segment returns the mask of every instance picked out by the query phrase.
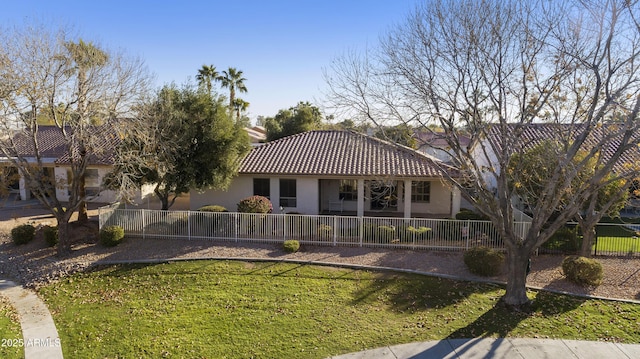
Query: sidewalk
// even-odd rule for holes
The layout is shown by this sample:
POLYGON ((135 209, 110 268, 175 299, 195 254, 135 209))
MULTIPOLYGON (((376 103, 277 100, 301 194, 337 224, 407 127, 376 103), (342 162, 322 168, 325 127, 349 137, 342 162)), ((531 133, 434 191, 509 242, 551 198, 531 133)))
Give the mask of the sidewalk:
POLYGON ((474 339, 446 339, 438 341, 412 343, 379 348, 360 352, 331 357, 331 359, 420 359, 443 358, 516 358, 527 359, 550 358, 561 358, 598 359, 602 358, 613 359, 622 358, 627 359, 640 358, 640 344, 620 344, 616 343, 567 340, 533 339, 515 338, 478 338, 474 339))
POLYGON ((12 305, 18 314, 22 330, 24 353, 25 359, 32 359, 41 358, 54 359, 63 358, 62 350, 59 337, 55 325, 48 309, 39 297, 32 291, 17 285, 10 281, 0 279, 0 294, 6 297, 12 305))

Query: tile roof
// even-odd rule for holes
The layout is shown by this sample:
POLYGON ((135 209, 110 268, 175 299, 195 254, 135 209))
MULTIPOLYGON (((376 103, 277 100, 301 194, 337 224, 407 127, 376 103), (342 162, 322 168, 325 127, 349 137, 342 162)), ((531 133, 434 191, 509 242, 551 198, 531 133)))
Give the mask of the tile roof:
POLYGON ((377 176, 386 177, 390 176, 398 178, 433 177, 443 177, 445 168, 453 174, 452 170, 438 160, 408 148, 352 131, 325 130, 300 133, 267 143, 252 150, 242 162, 239 172, 243 174, 298 175, 368 177, 377 176))
MULTIPOLYGON (((552 124, 534 123, 536 124, 521 125, 522 134, 519 137, 515 135, 517 125, 512 125, 508 127, 510 141, 518 141, 512 143, 517 147, 528 149, 532 147, 544 140, 550 140, 554 139, 562 141, 572 141, 581 131, 583 125, 577 124, 552 124)), ((620 138, 618 136, 619 125, 605 125, 594 129, 591 135, 585 141, 584 148, 592 148, 598 145, 605 159, 611 157, 618 147, 620 143, 620 138), (611 137, 606 141, 604 146, 599 146, 607 136, 611 137)), ((636 146, 635 150, 626 151, 622 156, 616 167, 626 164, 635 164, 640 162, 640 149, 636 146)), ((488 138, 494 143, 499 150, 500 146, 499 136, 500 130, 499 126, 493 126, 489 132, 488 138)), ((639 138, 631 140, 638 142, 639 138)))
MULTIPOLYGON (((53 159, 58 164, 70 164, 71 158, 67 148, 69 140, 65 138, 61 128, 54 126, 39 126, 37 132, 36 138, 39 151, 41 157, 53 159)), ((119 142, 120 138, 112 127, 108 125, 89 127, 90 135, 90 146, 96 149, 89 157, 89 164, 96 165, 110 165, 114 163, 114 158, 115 148, 119 142)), ((30 136, 18 131, 14 137, 15 146, 18 153, 22 156, 27 157, 32 157, 36 155, 34 149, 30 136)), ((64 128, 68 135, 72 133, 71 127, 64 128)))
MULTIPOLYGON (((426 131, 416 131, 415 136, 417 140, 420 147, 426 146, 445 150, 449 148, 449 145, 447 141, 447 136, 444 132, 426 131)), ((461 147, 466 148, 472 140, 466 135, 459 133, 458 135, 458 139, 460 142, 461 147)))

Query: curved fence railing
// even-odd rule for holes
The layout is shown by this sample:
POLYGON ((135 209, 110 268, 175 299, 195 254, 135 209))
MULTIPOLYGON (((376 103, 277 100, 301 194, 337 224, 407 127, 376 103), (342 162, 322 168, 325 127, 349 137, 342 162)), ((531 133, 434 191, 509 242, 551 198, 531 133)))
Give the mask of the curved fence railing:
MULTIPOLYGON (((227 241, 280 242, 289 239, 295 239, 303 243, 316 245, 380 247, 448 251, 462 251, 474 246, 484 246, 496 249, 504 249, 503 241, 493 224, 489 221, 412 218, 363 217, 324 215, 223 213, 192 211, 169 211, 138 209, 121 209, 114 205, 99 209, 100 226, 115 225, 123 227, 128 237, 194 239, 227 241)), ((595 255, 623 256, 640 256, 640 224, 599 224, 596 229, 597 238, 592 248, 595 255)), ((573 253, 578 248, 581 238, 575 224, 568 223, 565 230, 540 247, 539 253, 573 253)), ((531 222, 513 222, 514 230, 524 238, 531 222)))
MULTIPOLYGON (((498 249, 504 248, 501 238, 491 222, 486 221, 410 218, 364 217, 321 215, 222 213, 191 211, 167 211, 140 209, 122 209, 111 206, 100 208, 100 226, 115 225, 123 227, 128 237, 197 239, 235 241, 280 242, 289 239, 295 239, 303 243, 318 245, 383 247, 444 250, 464 250, 474 246, 485 246, 498 249)), ((518 222, 513 224, 523 235, 528 228, 528 222, 518 222)))

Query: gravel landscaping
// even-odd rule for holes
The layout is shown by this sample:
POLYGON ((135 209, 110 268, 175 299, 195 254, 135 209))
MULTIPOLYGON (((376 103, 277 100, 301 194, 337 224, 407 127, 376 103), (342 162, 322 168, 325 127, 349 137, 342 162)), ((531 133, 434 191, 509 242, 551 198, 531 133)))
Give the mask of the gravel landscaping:
MULTIPOLYGON (((462 252, 445 252, 375 249, 377 248, 303 246, 298 253, 287 253, 282 249, 282 245, 244 242, 238 243, 210 240, 197 240, 193 241, 165 239, 157 240, 128 238, 120 246, 108 248, 97 243, 97 222, 93 221, 89 226, 74 228, 72 255, 63 259, 58 258, 54 248, 47 247, 41 233, 29 244, 18 246, 12 244, 9 233, 12 228, 21 223, 28 222, 39 224, 56 224, 51 216, 35 209, 21 209, 19 218, 15 212, 3 208, 0 212, 6 212, 0 221, 0 276, 15 280, 30 287, 36 287, 70 273, 80 271, 103 261, 130 261, 173 258, 218 258, 289 259, 344 264, 353 264, 408 269, 455 276, 470 279, 486 279, 469 273, 462 261, 462 252)), ((526 283, 530 286, 584 295, 640 301, 640 258, 597 258, 604 268, 603 284, 595 288, 583 288, 565 280, 560 267, 563 257, 556 255, 542 255, 532 258, 532 270, 526 283)), ((505 282, 506 277, 502 275, 490 279, 505 282)), ((90 214, 96 217, 97 211, 93 210, 90 214)))

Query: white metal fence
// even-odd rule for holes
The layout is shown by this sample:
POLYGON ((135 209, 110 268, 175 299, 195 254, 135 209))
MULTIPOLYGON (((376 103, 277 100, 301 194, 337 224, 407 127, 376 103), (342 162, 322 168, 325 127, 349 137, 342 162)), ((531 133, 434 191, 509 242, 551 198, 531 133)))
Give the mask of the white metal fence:
MULTIPOLYGON (((99 216, 100 226, 115 225, 123 227, 128 237, 200 239, 234 241, 279 242, 289 239, 295 239, 303 243, 317 245, 382 247, 454 251, 467 249, 473 246, 485 246, 498 249, 504 248, 502 240, 491 222, 471 220, 447 220, 441 219, 362 217, 322 215, 219 213, 194 211, 168 211, 137 209, 120 209, 113 206, 101 208, 99 216)), ((514 222, 516 230, 524 235, 528 229, 529 222, 514 222)))

